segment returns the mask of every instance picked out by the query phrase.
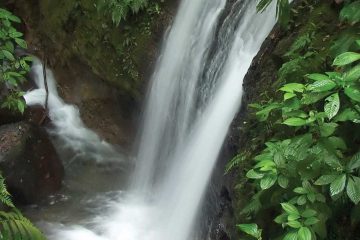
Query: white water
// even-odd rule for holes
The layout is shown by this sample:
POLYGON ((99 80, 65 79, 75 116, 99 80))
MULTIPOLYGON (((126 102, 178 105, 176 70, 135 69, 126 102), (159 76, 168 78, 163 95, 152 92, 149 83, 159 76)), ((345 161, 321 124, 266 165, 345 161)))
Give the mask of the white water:
POLYGON ((219 34, 215 34, 219 17, 225 6, 226 0, 183 0, 175 21, 170 31, 152 79, 145 113, 144 124, 141 131, 137 157, 137 167, 134 173, 131 189, 126 197, 119 197, 117 201, 105 201, 106 208, 95 217, 81 226, 59 226, 53 227, 50 239, 63 240, 184 240, 191 239, 196 218, 212 171, 231 122, 240 106, 242 94, 242 81, 254 57, 275 23, 275 10, 273 5, 264 14, 255 14, 256 0, 239 0, 233 5, 228 17, 224 20, 219 29, 219 34))
MULTIPOLYGON (((62 151, 69 149, 74 152, 73 160, 83 157, 89 158, 100 162, 105 160, 110 161, 119 161, 119 159, 123 159, 117 151, 112 146, 101 139, 97 134, 86 127, 81 119, 79 111, 76 106, 65 103, 59 96, 56 86, 56 82, 52 72, 48 68, 46 72, 47 77, 48 89, 49 94, 48 99, 48 108, 49 116, 54 127, 49 130, 55 136, 61 140, 57 143, 62 145, 56 147, 62 151)), ((24 95, 27 106, 45 105, 46 93, 43 72, 43 68, 42 64, 38 59, 34 59, 31 72, 34 81, 38 88, 29 92, 24 95)))

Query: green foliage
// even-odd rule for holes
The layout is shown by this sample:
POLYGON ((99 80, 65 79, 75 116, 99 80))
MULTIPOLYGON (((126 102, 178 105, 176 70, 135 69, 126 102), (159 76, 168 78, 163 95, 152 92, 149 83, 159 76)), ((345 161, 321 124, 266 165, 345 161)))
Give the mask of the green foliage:
MULTIPOLYGON (((276 11, 276 15, 278 18, 279 22, 282 26, 286 26, 289 22, 290 18, 290 4, 289 0, 276 0, 277 2, 276 11)), ((257 10, 258 12, 262 12, 271 4, 273 0, 260 0, 257 6, 257 10)))
POLYGON ((15 209, 10 212, 6 212, 0 211, 0 239, 8 240, 12 239, 31 240, 45 240, 45 238, 41 232, 26 218, 17 210, 15 209))
POLYGON ((356 23, 360 21, 360 10, 359 12, 360 6, 360 1, 356 1, 352 2, 348 2, 345 6, 341 11, 340 15, 340 19, 343 21, 346 21, 352 23, 352 24, 356 23))
POLYGON ((257 239, 257 240, 261 240, 262 239, 261 234, 262 236, 262 230, 258 228, 258 225, 256 224, 240 224, 236 226, 240 229, 238 230, 240 230, 249 235, 257 239))
POLYGON ((20 23, 20 19, 4 9, 0 9, 0 87, 6 90, 6 95, 0 95, 1 108, 6 108, 23 113, 25 108, 25 103, 22 98, 22 94, 19 90, 19 85, 25 81, 25 76, 30 69, 28 64, 32 59, 29 57, 20 57, 16 56, 15 51, 16 48, 27 48, 27 43, 22 39, 23 34, 17 31, 13 26, 13 24, 20 23))
POLYGON ((0 240, 20 239, 23 240, 45 240, 45 238, 41 232, 26 218, 16 209, 12 201, 9 193, 6 188, 3 177, 0 174, 0 201, 5 208, 10 208, 11 210, 6 212, 4 211, 0 211, 0 240))
MULTIPOLYGON (((275 125, 283 126, 286 130, 282 132, 276 137, 265 143, 265 148, 253 158, 254 162, 250 170, 246 172, 246 177, 254 182, 258 190, 257 194, 243 212, 247 214, 257 211, 263 207, 260 196, 271 190, 272 194, 273 208, 280 210, 276 205, 280 203, 281 209, 280 215, 273 220, 284 228, 282 239, 324 239, 326 234, 326 222, 331 216, 331 212, 323 211, 324 207, 329 207, 340 199, 345 203, 360 204, 360 151, 349 147, 352 143, 352 139, 341 133, 340 129, 346 124, 358 133, 360 129, 360 54, 356 52, 346 52, 336 57, 333 62, 335 71, 330 72, 306 74, 302 83, 294 82, 288 82, 278 89, 283 97, 278 101, 270 101, 264 104, 252 104, 255 108, 258 121, 263 122, 271 120, 275 125), (278 193, 284 197, 274 198, 278 193)), ((245 225, 240 229, 246 233, 258 231, 257 225, 245 225)), ((243 161, 249 158, 249 153, 234 157, 243 161)), ((228 172, 236 165, 229 165, 228 172)))
POLYGON ((104 13, 105 14, 110 14, 112 19, 113 23, 118 26, 122 20, 124 20, 131 14, 135 14, 139 12, 140 10, 145 9, 151 14, 160 14, 160 8, 158 4, 156 3, 151 3, 150 4, 148 0, 98 0, 96 6, 99 11, 104 13))

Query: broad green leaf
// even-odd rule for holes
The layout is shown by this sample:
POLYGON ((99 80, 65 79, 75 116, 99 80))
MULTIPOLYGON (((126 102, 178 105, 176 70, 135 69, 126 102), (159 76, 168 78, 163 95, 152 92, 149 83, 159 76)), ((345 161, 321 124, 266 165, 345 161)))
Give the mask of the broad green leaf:
POLYGON ((355 1, 345 5, 342 9, 340 13, 340 19, 343 21, 347 21, 351 23, 355 23, 359 21, 360 21, 360 10, 359 12, 360 6, 360 1, 355 1))
POLYGON ((338 176, 339 175, 324 175, 320 177, 314 184, 317 185, 327 185, 333 182, 338 176))
POLYGON ((346 95, 350 98, 355 101, 360 102, 360 93, 359 89, 351 87, 349 87, 345 88, 345 91, 344 91, 346 95))
POLYGON ((358 64, 358 65, 352 68, 344 74, 344 80, 347 82, 352 82, 360 79, 360 64, 358 64))
POLYGON ((25 40, 19 38, 15 38, 15 42, 22 48, 26 49, 27 48, 27 44, 25 40))
POLYGON ((315 73, 314 74, 310 74, 306 75, 306 77, 312 80, 318 81, 329 80, 330 80, 328 76, 323 74, 315 73))
POLYGON ((334 123, 325 123, 319 126, 319 128, 320 132, 322 137, 328 137, 332 135, 334 133, 338 126, 338 124, 334 123))
POLYGON ((359 119, 360 119, 360 115, 354 110, 350 108, 347 108, 345 109, 335 117, 333 121, 337 122, 352 121, 359 119))
POLYGON ((360 168, 360 152, 357 152, 351 159, 347 166, 348 166, 349 171, 350 170, 353 170, 359 168, 360 168))
POLYGON ((346 52, 342 54, 341 54, 334 59, 333 65, 338 66, 342 66, 347 65, 359 60, 360 59, 360 55, 359 53, 351 52, 346 52))
POLYGON ((293 204, 287 203, 281 203, 281 205, 284 211, 288 213, 289 214, 298 214, 298 215, 300 214, 298 210, 293 204))
POLYGON ((347 150, 347 146, 345 142, 342 138, 333 136, 328 138, 328 142, 330 143, 332 148, 335 149, 347 150))
POLYGON ((300 196, 297 198, 297 204, 301 206, 306 204, 307 200, 306 196, 304 195, 300 196))
POLYGON ((307 124, 306 120, 305 119, 297 118, 289 118, 287 119, 282 123, 289 126, 303 126, 307 124))
POLYGON ((314 217, 309 217, 311 218, 306 219, 304 223, 305 225, 306 226, 310 226, 316 224, 320 221, 318 218, 314 217))
POLYGON ((302 226, 302 225, 299 221, 293 220, 295 221, 290 221, 286 224, 292 228, 296 228, 295 229, 303 227, 302 226))
POLYGON ((360 201, 360 178, 353 176, 349 178, 346 190, 347 194, 351 201, 355 203, 357 205, 360 201))
POLYGON ((331 196, 334 196, 340 193, 345 189, 346 183, 346 176, 347 175, 343 174, 339 176, 330 184, 330 192, 331 196))
POLYGON ((298 187, 293 190, 295 193, 302 194, 306 194, 309 192, 304 188, 302 187, 298 187))
POLYGON ((300 217, 300 215, 296 214, 289 214, 287 218, 289 222, 296 220, 298 220, 300 217))
POLYGON ((240 224, 236 226, 242 231, 249 235, 254 237, 257 238, 259 237, 259 229, 257 224, 240 224))
POLYGON ((12 53, 6 50, 2 50, 2 52, 7 59, 13 61, 15 61, 15 59, 12 53))
POLYGON ((247 172, 246 177, 250 179, 260 179, 264 177, 264 174, 259 173, 257 172, 253 169, 251 169, 251 170, 247 172))
POLYGON ((303 212, 302 212, 301 216, 305 218, 308 218, 313 217, 317 215, 317 212, 315 210, 311 209, 307 209, 303 212))
POLYGON ((307 227, 301 227, 298 231, 298 240, 312 240, 312 235, 310 229, 307 227))
POLYGON ((261 189, 265 190, 270 188, 275 184, 277 180, 277 176, 272 174, 270 174, 261 179, 260 184, 261 189))
POLYGON ((261 161, 254 166, 254 168, 260 168, 261 171, 269 171, 264 169, 272 169, 276 167, 276 165, 273 161, 269 160, 264 160, 262 161, 261 161))
POLYGON ((320 80, 322 81, 317 81, 309 85, 308 84, 307 90, 313 92, 324 92, 329 91, 333 89, 337 86, 336 83, 331 80, 320 80))
POLYGON ((288 214, 284 213, 280 215, 275 218, 274 221, 279 224, 285 223, 287 220, 287 218, 288 214))
POLYGON ((337 93, 335 93, 325 99, 325 103, 324 110, 327 116, 330 120, 334 117, 336 116, 339 111, 340 107, 340 101, 339 94, 337 93))
POLYGON ((297 83, 288 83, 290 84, 286 84, 281 88, 279 90, 289 93, 299 92, 302 93, 304 91, 305 87, 303 84, 297 83))
POLYGON ((295 93, 285 93, 284 96, 284 100, 287 100, 297 96, 295 93))
POLYGON ((283 240, 298 240, 298 236, 297 232, 289 232, 291 233, 287 233, 285 237, 284 236, 283 240))
POLYGON ((282 175, 281 174, 278 178, 278 182, 279 186, 285 189, 288 187, 289 183, 289 179, 282 175))
POLYGON ((321 100, 331 94, 331 92, 309 92, 311 93, 307 93, 303 94, 301 101, 302 104, 309 105, 317 102, 321 100))

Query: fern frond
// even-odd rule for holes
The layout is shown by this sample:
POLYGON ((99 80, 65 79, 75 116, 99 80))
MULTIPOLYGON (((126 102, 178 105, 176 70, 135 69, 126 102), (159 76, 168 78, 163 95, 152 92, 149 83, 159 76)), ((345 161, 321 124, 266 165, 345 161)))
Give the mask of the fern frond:
POLYGON ((26 218, 18 211, 16 209, 11 212, 6 212, 0 211, 0 240, 13 240, 11 239, 18 240, 18 239, 25 240, 44 240, 46 239, 42 233, 26 218))
POLYGON ((11 199, 11 195, 10 194, 7 190, 5 182, 3 177, 0 174, 0 202, 1 202, 5 205, 9 207, 14 208, 14 205, 11 199))
POLYGON ((235 156, 225 167, 225 174, 227 174, 233 169, 246 159, 246 155, 244 154, 239 154, 235 156))

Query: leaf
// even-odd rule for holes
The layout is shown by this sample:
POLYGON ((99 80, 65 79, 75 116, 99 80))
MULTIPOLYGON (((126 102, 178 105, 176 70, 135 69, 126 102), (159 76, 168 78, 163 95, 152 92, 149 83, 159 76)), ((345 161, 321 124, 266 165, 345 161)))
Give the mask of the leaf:
POLYGON ((258 225, 256 224, 240 224, 236 226, 242 231, 249 235, 254 237, 257 238, 259 237, 259 232, 258 225))
POLYGON ((298 240, 298 236, 297 232, 289 232, 291 233, 287 233, 285 237, 284 236, 283 240, 298 240))
POLYGON ((293 204, 287 203, 281 203, 281 205, 284 211, 289 214, 295 214, 300 215, 299 211, 298 210, 293 204))
POLYGON ((264 177, 264 174, 261 174, 257 172, 253 169, 251 169, 251 170, 247 172, 246 177, 250 179, 260 179, 264 177))
POLYGON ((304 91, 305 87, 303 84, 297 83, 288 83, 290 84, 286 84, 281 88, 279 90, 289 93, 299 92, 302 93, 304 91))
POLYGON ((289 183, 289 179, 282 175, 281 174, 278 178, 278 182, 279 186, 285 189, 288 187, 289 183))
POLYGON ((305 204, 306 204, 307 200, 305 195, 301 195, 303 196, 299 196, 297 199, 297 204, 301 206, 305 204))
POLYGON ((307 93, 303 94, 303 96, 301 100, 301 103, 305 105, 309 105, 317 102, 321 100, 331 94, 331 92, 323 92, 319 93, 315 92, 309 92, 311 93, 307 93))
POLYGON ((346 87, 344 91, 346 95, 350 98, 355 101, 360 102, 360 93, 359 89, 352 87, 346 87))
POLYGON ((301 227, 298 231, 298 240, 312 240, 312 235, 310 229, 307 227, 301 227))
POLYGON ((338 66, 342 66, 347 65, 359 60, 360 59, 360 55, 359 53, 351 52, 346 52, 342 54, 341 54, 334 59, 333 65, 338 66))
POLYGON ((297 96, 295 93, 285 93, 284 96, 284 100, 287 100, 297 96))
POLYGON ((289 118, 287 119, 282 123, 289 126, 303 126, 307 124, 306 120, 305 119, 297 118, 289 118))
POLYGON ((271 187, 276 183, 277 177, 276 175, 270 174, 261 179, 260 184, 261 189, 265 190, 270 188, 271 187))
POLYGON ((314 217, 309 217, 311 218, 306 219, 304 223, 306 226, 309 226, 317 224, 320 220, 318 218, 314 217))
POLYGON ((360 167, 360 152, 357 152, 351 159, 347 166, 348 166, 349 171, 350 170, 353 170, 360 167))
POLYGON ((286 224, 292 228, 301 228, 302 226, 302 224, 298 221, 294 220, 296 221, 291 221, 286 224))
POLYGON ((275 222, 279 224, 285 223, 287 220, 287 218, 288 214, 284 213, 280 215, 275 218, 274 221, 275 222))
POLYGON ((346 108, 339 114, 335 117, 333 121, 337 122, 352 121, 357 120, 355 119, 360 119, 360 115, 354 110, 350 108, 346 108))
POLYGON ((339 175, 324 175, 320 177, 314 184, 317 185, 327 185, 333 182, 338 176, 339 175))
POLYGON ((319 126, 319 128, 320 132, 322 137, 328 137, 332 135, 336 130, 338 126, 338 124, 334 123, 325 123, 319 126))
POLYGON ((329 91, 335 88, 336 87, 336 83, 331 80, 324 80, 320 81, 317 81, 312 84, 308 85, 307 90, 313 92, 322 92, 329 91))
POLYGON ((355 23, 359 21, 360 21, 360 13, 359 8, 360 10, 360 1, 356 1, 346 5, 344 6, 340 13, 340 19, 343 21, 347 21, 351 23, 355 23))
POLYGON ((346 181, 346 176, 347 175, 343 174, 339 176, 331 183, 330 188, 330 192, 331 196, 334 196, 340 193, 345 189, 346 181))
POLYGON ((360 64, 358 64, 358 65, 352 68, 344 74, 344 78, 345 82, 352 82, 360 79, 360 64))
POLYGON ((311 209, 307 209, 303 212, 302 212, 301 216, 305 218, 308 218, 313 217, 317 215, 317 212, 315 210, 311 209))
POLYGON ((22 48, 26 49, 27 48, 27 44, 25 40, 19 38, 15 38, 15 42, 22 48))
POLYGON ((12 53, 6 50, 2 50, 2 52, 7 59, 11 61, 15 61, 15 59, 12 53))
POLYGON ((300 218, 300 215, 296 214, 289 214, 287 218, 289 222, 294 221, 300 218))
POLYGON ((313 73, 315 74, 310 74, 306 75, 306 77, 312 80, 318 81, 329 80, 330 80, 328 76, 324 75, 325 74, 313 73))
POLYGON ((353 176, 349 178, 346 190, 348 196, 352 202, 357 205, 360 201, 360 178, 353 176))
POLYGON ((327 116, 330 120, 334 117, 336 116, 339 111, 340 107, 340 101, 339 94, 337 93, 335 93, 325 99, 326 104, 325 102, 324 110, 327 116))
POLYGON ((309 192, 304 188, 302 187, 298 187, 293 190, 295 193, 302 194, 306 194, 309 192))

